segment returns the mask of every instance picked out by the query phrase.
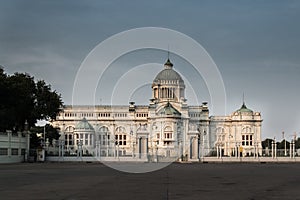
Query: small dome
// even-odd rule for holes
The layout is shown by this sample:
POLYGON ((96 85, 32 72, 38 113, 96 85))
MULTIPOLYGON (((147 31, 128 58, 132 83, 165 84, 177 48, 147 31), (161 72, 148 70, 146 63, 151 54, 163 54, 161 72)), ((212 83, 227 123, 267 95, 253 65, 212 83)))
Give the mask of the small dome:
POLYGON ((94 131, 94 129, 92 125, 85 119, 87 118, 83 118, 75 127, 75 130, 81 130, 90 131, 94 131))
POLYGON ((253 113, 253 112, 250 108, 249 110, 245 104, 244 102, 240 109, 237 110, 237 112, 244 113, 244 112, 249 113, 253 113))
POLYGON ((174 70, 173 69, 173 65, 170 61, 169 59, 168 59, 164 66, 166 67, 160 72, 158 74, 155 78, 154 81, 154 83, 160 83, 162 80, 166 81, 170 80, 175 81, 173 80, 177 81, 178 79, 179 83, 181 83, 183 84, 184 82, 180 75, 174 70))

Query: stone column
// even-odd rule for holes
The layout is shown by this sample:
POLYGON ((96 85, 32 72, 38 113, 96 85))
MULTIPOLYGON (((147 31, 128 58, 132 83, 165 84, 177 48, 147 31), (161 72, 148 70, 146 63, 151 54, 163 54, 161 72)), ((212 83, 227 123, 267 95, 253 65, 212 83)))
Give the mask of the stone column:
POLYGON ((238 150, 237 148, 238 155, 238 159, 240 159, 240 152, 241 154, 240 149, 240 144, 238 144, 238 150))
POLYGON ((148 137, 146 137, 145 139, 146 145, 145 143, 146 147, 146 148, 145 152, 146 150, 145 154, 147 158, 148 156, 149 146, 148 141, 148 137))
POLYGON ((277 157, 277 148, 276 139, 274 142, 275 156, 276 159, 277 157))
POLYGON ((253 145, 254 149, 254 153, 253 157, 256 158, 256 142, 254 142, 253 145))
POLYGON ((193 139, 193 153, 194 151, 193 155, 193 159, 197 159, 199 154, 198 149, 199 151, 198 142, 197 136, 194 136, 193 139))
POLYGON ((293 149, 292 152, 293 150, 292 156, 293 154, 293 158, 295 158, 295 141, 293 139, 293 146, 292 144, 293 149))
POLYGON ((274 141, 272 141, 271 144, 272 148, 271 152, 272 154, 272 158, 274 158, 274 154, 275 156, 274 151, 274 141))
POLYGON ((292 145, 293 139, 290 144, 290 148, 289 155, 290 153, 290 158, 292 158, 292 145))
POLYGON ((138 149, 139 159, 141 159, 142 147, 141 143, 142 139, 140 136, 138 139, 138 149))
POLYGON ((99 140, 97 142, 96 140, 97 150, 97 155, 100 159, 101 157, 101 144, 99 140))
POLYGON ((234 153, 236 158, 238 157, 237 152, 237 144, 235 143, 234 153))

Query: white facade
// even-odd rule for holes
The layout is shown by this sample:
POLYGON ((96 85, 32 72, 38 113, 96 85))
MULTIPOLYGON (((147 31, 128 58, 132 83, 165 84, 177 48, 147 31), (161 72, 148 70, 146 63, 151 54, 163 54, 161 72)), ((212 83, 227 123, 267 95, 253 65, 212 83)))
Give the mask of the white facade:
POLYGON ((13 163, 26 161, 27 157, 28 157, 29 147, 29 134, 22 132, 13 133, 12 131, 8 131, 4 132, 0 132, 0 163, 13 163))
POLYGON ((64 148, 67 154, 78 154, 79 149, 83 154, 90 154, 99 157, 119 157, 146 158, 150 161, 177 160, 185 159, 183 160, 198 161, 203 156, 212 155, 217 153, 221 156, 225 155, 229 156, 240 155, 236 152, 240 151, 242 156, 261 153, 261 118, 260 113, 251 111, 243 104, 242 108, 230 115, 225 117, 209 116, 209 110, 206 102, 201 105, 195 106, 188 106, 185 97, 185 86, 184 82, 180 76, 173 68, 173 64, 168 60, 165 64, 163 69, 155 78, 152 85, 152 98, 149 105, 136 105, 133 101, 127 106, 65 106, 63 110, 57 117, 53 125, 60 128, 61 132, 60 140, 64 141, 64 148))

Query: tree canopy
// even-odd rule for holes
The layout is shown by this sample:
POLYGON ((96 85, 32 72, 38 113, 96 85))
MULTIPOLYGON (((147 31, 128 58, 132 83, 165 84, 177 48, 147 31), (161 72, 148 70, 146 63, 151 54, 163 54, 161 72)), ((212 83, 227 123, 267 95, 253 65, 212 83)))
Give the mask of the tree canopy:
MULTIPOLYGON (((290 147, 290 141, 285 140, 287 141, 285 142, 284 138, 283 140, 279 141, 281 142, 276 142, 277 148, 278 149, 285 149, 285 144, 288 150, 290 147)), ((267 146, 270 150, 272 147, 272 143, 273 139, 268 138, 263 141, 262 142, 262 147, 264 150, 267 146)), ((295 141, 295 147, 296 149, 300 148, 300 138, 297 138, 295 141)))
POLYGON ((47 84, 42 80, 35 81, 33 77, 26 73, 16 73, 12 75, 7 75, 2 67, 0 67, 0 131, 11 130, 15 131, 24 129, 24 125, 27 120, 29 127, 33 127, 37 120, 44 119, 50 120, 55 118, 61 108, 63 104, 61 97, 56 91, 51 89, 51 86, 47 84))

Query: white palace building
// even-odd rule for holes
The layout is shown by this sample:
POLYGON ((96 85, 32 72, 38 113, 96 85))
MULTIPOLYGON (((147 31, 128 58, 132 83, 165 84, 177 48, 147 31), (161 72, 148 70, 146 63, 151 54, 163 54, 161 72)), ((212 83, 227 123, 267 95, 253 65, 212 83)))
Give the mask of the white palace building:
POLYGON ((261 136, 261 130, 262 120, 260 112, 255 112, 247 108, 244 102, 240 109, 227 116, 210 116, 208 107, 205 101, 202 105, 192 106, 187 105, 185 97, 185 84, 182 78, 173 68, 173 64, 168 60, 164 65, 164 69, 154 78, 152 86, 152 98, 149 105, 136 105, 131 101, 129 105, 119 106, 102 105, 92 106, 65 106, 63 110, 52 123, 55 127, 59 127, 61 131, 61 146, 65 151, 65 155, 73 155, 84 154, 95 156, 99 158, 112 158, 142 159, 150 161, 177 160, 194 161, 198 161, 205 156, 227 156, 229 157, 262 155, 261 136))

